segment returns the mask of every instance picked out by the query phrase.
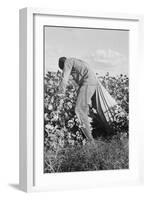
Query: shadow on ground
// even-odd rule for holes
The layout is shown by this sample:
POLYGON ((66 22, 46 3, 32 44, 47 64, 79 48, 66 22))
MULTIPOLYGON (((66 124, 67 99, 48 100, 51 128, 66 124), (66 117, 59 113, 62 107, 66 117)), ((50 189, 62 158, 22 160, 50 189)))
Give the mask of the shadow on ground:
POLYGON ((16 190, 20 190, 20 188, 19 184, 15 184, 12 183, 8 184, 8 185, 16 190))

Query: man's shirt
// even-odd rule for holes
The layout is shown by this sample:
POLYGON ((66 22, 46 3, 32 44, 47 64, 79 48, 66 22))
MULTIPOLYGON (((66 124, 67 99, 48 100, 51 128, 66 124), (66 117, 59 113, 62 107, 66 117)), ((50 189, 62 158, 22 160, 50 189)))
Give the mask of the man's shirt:
POLYGON ((92 70, 88 65, 87 63, 79 59, 73 58, 67 58, 64 64, 63 74, 63 78, 60 86, 62 89, 63 93, 65 92, 66 86, 68 82, 70 74, 71 76, 72 74, 73 79, 79 87, 80 86, 86 84, 90 85, 91 84, 96 84, 96 80, 97 81, 95 73, 92 70))

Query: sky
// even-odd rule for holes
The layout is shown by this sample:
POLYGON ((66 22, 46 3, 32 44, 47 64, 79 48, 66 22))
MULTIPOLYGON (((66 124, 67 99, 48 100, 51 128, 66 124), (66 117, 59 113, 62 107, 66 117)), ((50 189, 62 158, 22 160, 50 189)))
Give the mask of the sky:
POLYGON ((105 75, 108 71, 110 75, 128 74, 129 68, 129 32, 125 30, 121 30, 99 29, 91 29, 81 28, 47 27, 46 25, 45 30, 44 46, 45 54, 45 72, 50 71, 58 71, 58 59, 63 56, 68 57, 73 57, 82 59, 87 62, 92 69, 100 75, 105 75))

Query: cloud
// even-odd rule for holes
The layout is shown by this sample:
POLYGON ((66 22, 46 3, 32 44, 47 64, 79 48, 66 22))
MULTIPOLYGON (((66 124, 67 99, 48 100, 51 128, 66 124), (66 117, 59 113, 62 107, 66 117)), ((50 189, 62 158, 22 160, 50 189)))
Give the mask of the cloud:
POLYGON ((106 50, 102 49, 97 49, 96 51, 89 56, 89 60, 90 58, 92 62, 93 61, 96 65, 97 64, 101 65, 107 68, 113 67, 114 68, 126 63, 127 60, 125 56, 122 54, 118 52, 111 49, 106 50))

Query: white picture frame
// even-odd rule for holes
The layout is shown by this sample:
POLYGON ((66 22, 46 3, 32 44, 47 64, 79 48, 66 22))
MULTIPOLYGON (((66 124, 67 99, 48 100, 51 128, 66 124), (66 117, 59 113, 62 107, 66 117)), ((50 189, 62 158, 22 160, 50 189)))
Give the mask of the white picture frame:
POLYGON ((140 70, 143 66, 143 16, 137 15, 106 13, 99 13, 79 11, 57 11, 45 9, 28 8, 20 9, 20 76, 19 74, 20 80, 20 135, 19 150, 20 156, 19 165, 20 189, 26 192, 55 190, 58 189, 90 188, 91 187, 119 185, 131 185, 143 183, 143 131, 141 126, 141 120, 139 116, 140 110, 137 106, 138 102, 137 94, 140 89, 140 85, 139 78, 140 70), (65 173, 48 174, 44 175, 42 170, 43 160, 43 150, 42 146, 43 140, 43 134, 35 134, 42 130, 43 124, 41 105, 42 105, 42 99, 41 97, 43 89, 43 68, 39 67, 42 62, 42 31, 41 33, 43 25, 67 26, 72 24, 72 26, 97 27, 121 29, 126 29, 130 31, 130 110, 130 169, 123 171, 124 170, 105 171, 65 173))

